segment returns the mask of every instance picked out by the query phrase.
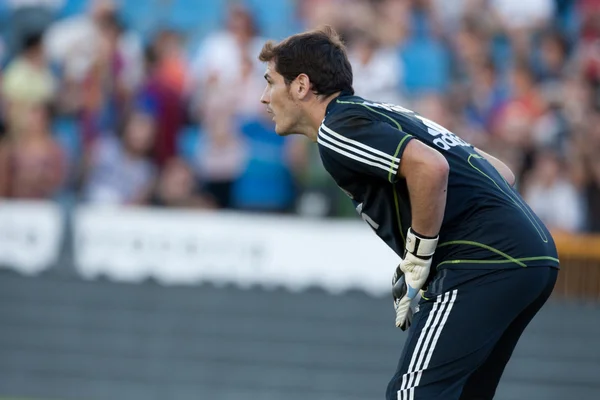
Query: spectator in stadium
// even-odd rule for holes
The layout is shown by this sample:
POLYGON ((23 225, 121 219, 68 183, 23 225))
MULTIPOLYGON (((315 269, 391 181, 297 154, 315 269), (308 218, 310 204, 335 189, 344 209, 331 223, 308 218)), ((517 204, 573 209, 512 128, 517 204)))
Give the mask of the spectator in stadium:
POLYGON ((592 157, 587 158, 588 165, 587 166, 588 176, 585 188, 586 200, 586 208, 588 217, 586 229, 590 232, 600 234, 600 159, 597 155, 592 157))
POLYGON ((183 208, 199 208, 206 209, 215 207, 214 202, 207 196, 202 195, 198 190, 198 186, 192 171, 185 161, 179 158, 171 158, 165 164, 160 174, 156 185, 153 191, 150 203, 155 206, 183 208))
POLYGON ((573 135, 573 144, 574 152, 572 159, 579 164, 582 174, 581 186, 586 198, 586 202, 585 206, 587 213, 585 230, 596 233, 600 233, 600 125, 600 113, 596 112, 588 115, 585 120, 590 124, 586 127, 581 127, 576 134, 573 135))
POLYGON ((229 96, 225 96, 227 92, 217 92, 205 100, 202 117, 203 124, 201 125, 192 168, 203 192, 212 197, 219 208, 232 208, 232 193, 234 182, 240 177, 247 165, 247 149, 242 139, 237 125, 234 119, 235 109, 230 106, 235 103, 235 99, 229 96))
POLYGON ((560 82, 564 77, 564 70, 567 63, 568 47, 566 40, 560 32, 555 30, 546 30, 539 41, 540 43, 539 49, 533 52, 533 58, 532 62, 533 70, 537 81, 543 84, 554 83, 560 82))
POLYGON ((25 103, 20 105, 20 118, 12 123, 10 127, 11 133, 0 141, 0 197, 5 197, 21 199, 44 199, 49 200, 58 194, 65 180, 67 172, 65 156, 58 142, 52 137, 49 121, 49 107, 43 103, 25 103))
POLYGON ((451 62, 450 53, 440 33, 433 9, 427 1, 414 1, 409 21, 408 35, 403 42, 398 45, 404 67, 404 80, 403 84, 409 96, 416 97, 426 94, 435 93, 440 94, 444 93, 449 89, 450 83, 451 62), (426 70, 426 75, 422 72, 426 70))
MULTIPOLYGON (((299 19, 303 22, 306 27, 315 27, 326 23, 336 27, 342 31, 341 26, 343 24, 342 20, 345 16, 346 13, 339 12, 342 2, 338 0, 305 0, 298 3, 297 11, 299 19)), ((344 4, 346 7, 348 4, 344 4)))
MULTIPOLYGON (((56 82, 50 69, 44 53, 42 44, 43 32, 36 32, 25 37, 22 51, 11 61, 4 72, 2 82, 2 92, 8 126, 19 123, 16 121, 25 118, 29 115, 30 106, 50 103, 54 97, 56 89, 56 82)), ((12 133, 21 129, 11 129, 12 133)))
MULTIPOLYGON (((456 34, 448 38, 448 45, 451 52, 452 60, 452 86, 465 85, 469 83, 471 76, 477 68, 485 65, 491 62, 496 67, 495 62, 490 50, 492 33, 489 26, 485 25, 483 21, 477 18, 471 17, 466 17, 458 28, 456 34)), ((460 93, 460 88, 454 90, 460 93)))
POLYGON ((375 32, 360 29, 352 32, 346 37, 349 48, 349 57, 353 67, 354 79, 354 85, 357 91, 364 93, 365 98, 371 98, 396 104, 403 102, 401 94, 401 83, 403 79, 403 68, 397 53, 394 48, 387 48, 382 46, 375 32))
POLYGON ((136 107, 154 116, 156 120, 156 138, 153 151, 153 159, 159 167, 163 167, 167 161, 176 155, 176 143, 177 135, 184 123, 184 79, 187 68, 183 60, 180 37, 177 33, 169 30, 163 30, 158 32, 153 43, 146 49, 146 76, 137 95, 136 107))
POLYGON ((494 120, 493 133, 502 139, 506 144, 525 148, 530 145, 530 141, 531 129, 535 121, 541 114, 543 110, 543 102, 537 87, 535 84, 532 73, 527 62, 521 60, 513 66, 510 72, 510 96, 507 102, 498 110, 498 114, 494 120))
POLYGON ((490 5, 492 14, 496 17, 500 29, 505 32, 510 40, 512 49, 517 58, 525 57, 529 55, 533 46, 533 36, 543 30, 550 22, 554 12, 555 5, 553 0, 530 0, 526 1, 512 0, 491 0, 490 5))
POLYGON ((532 209, 552 231, 576 232, 583 230, 585 218, 584 211, 584 199, 575 186, 568 178, 566 162, 556 150, 548 148, 538 151, 534 160, 533 168, 525 179, 523 190, 525 199, 532 209))
POLYGON ((543 109, 542 113, 535 121, 531 130, 532 144, 534 148, 552 147, 557 148, 564 156, 568 148, 571 130, 564 106, 564 84, 560 80, 547 83, 540 87, 543 109))
POLYGON ((167 86, 173 89, 180 95, 184 95, 185 85, 185 79, 188 67, 186 61, 183 46, 183 38, 181 33, 175 29, 167 28, 159 30, 154 36, 151 45, 156 57, 155 71, 157 78, 167 86))
POLYGON ((450 2, 446 0, 430 0, 431 6, 436 18, 440 24, 440 28, 446 37, 453 37, 464 25, 466 20, 472 20, 474 16, 484 25, 487 24, 485 20, 490 18, 490 14, 487 10, 486 0, 454 0, 450 2))
POLYGON ((149 155, 152 148, 155 135, 155 123, 152 116, 138 112, 130 115, 126 121, 121 138, 111 133, 105 134, 94 143, 88 162, 87 172, 84 177, 83 198, 84 202, 121 205, 136 204, 146 204, 149 200, 156 176, 156 169, 149 155))
POLYGON ((110 14, 99 22, 100 42, 91 67, 88 71, 82 83, 83 99, 81 114, 81 119, 84 142, 87 148, 102 134, 121 124, 128 107, 131 94, 128 90, 124 73, 125 67, 124 57, 118 46, 119 40, 123 27, 116 15, 110 14))
POLYGON ((88 2, 87 12, 56 21, 47 31, 44 40, 45 49, 55 67, 60 79, 60 91, 57 107, 60 114, 69 116, 77 121, 79 134, 84 148, 84 156, 88 153, 94 140, 104 132, 114 130, 116 125, 122 123, 123 113, 129 109, 133 94, 139 87, 143 74, 141 37, 131 29, 127 29, 119 13, 118 3, 112 0, 92 0, 88 2))
MULTIPOLYGON (((406 1, 384 0, 378 4, 376 18, 377 24, 367 28, 376 29, 382 44, 385 46, 393 46, 397 47, 405 41, 409 35, 411 10, 412 6, 411 2, 406 1)), ((405 68, 403 73, 406 73, 405 68)))
MULTIPOLYGON (((82 82, 88 74, 102 45, 102 25, 109 21, 120 21, 119 10, 119 2, 112 0, 89 0, 86 13, 76 15, 55 21, 48 29, 44 42, 46 51, 52 62, 58 66, 66 80, 76 82, 82 82)), ((143 76, 143 53, 142 40, 139 34, 132 29, 127 29, 122 31, 117 40, 118 51, 123 59, 124 68, 122 72, 128 91, 134 90, 139 84, 143 76)))
POLYGON ((225 29, 220 29, 208 35, 201 43, 196 51, 191 63, 188 80, 188 89, 194 109, 194 113, 198 111, 197 107, 201 107, 202 99, 207 96, 209 91, 218 90, 230 90, 234 88, 245 67, 245 62, 250 61, 252 70, 256 71, 257 76, 261 76, 260 67, 253 56, 259 52, 265 39, 260 38, 257 24, 249 9, 240 4, 232 4, 228 9, 225 29))
POLYGON ((509 98, 509 93, 505 85, 502 81, 492 60, 488 58, 482 62, 473 63, 468 82, 466 86, 466 102, 464 110, 466 119, 472 128, 484 134, 491 131, 494 120, 500 110, 509 98))
POLYGON ((294 138, 285 138, 277 136, 273 129, 270 115, 263 110, 259 115, 243 118, 239 118, 240 132, 246 145, 247 153, 247 163, 243 171, 233 185, 232 194, 232 204, 234 208, 249 211, 276 212, 290 212, 294 210, 296 191, 296 183, 294 179, 293 166, 290 157, 292 151, 291 146, 303 146, 294 138))

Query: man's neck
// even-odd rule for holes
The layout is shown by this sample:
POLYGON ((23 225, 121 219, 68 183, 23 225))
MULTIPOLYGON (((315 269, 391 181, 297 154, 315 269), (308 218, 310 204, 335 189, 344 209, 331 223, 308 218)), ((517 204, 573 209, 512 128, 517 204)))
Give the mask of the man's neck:
POLYGON ((317 142, 318 131, 321 124, 325 117, 326 111, 328 106, 335 98, 339 96, 341 92, 337 92, 327 97, 322 99, 317 99, 315 105, 309 110, 307 118, 306 130, 302 133, 309 138, 312 142, 317 142))
POLYGON ((36 66, 34 67, 42 68, 44 65, 44 55, 38 52, 27 52, 23 54, 23 59, 27 61, 30 64, 36 66))

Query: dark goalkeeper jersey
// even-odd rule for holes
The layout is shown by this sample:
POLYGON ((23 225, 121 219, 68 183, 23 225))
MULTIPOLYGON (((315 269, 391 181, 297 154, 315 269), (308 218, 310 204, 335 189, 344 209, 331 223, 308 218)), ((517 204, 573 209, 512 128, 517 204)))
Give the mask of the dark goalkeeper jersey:
POLYGON ((558 266, 557 252, 549 231, 523 200, 517 191, 506 182, 493 166, 470 145, 443 127, 407 109, 395 105, 372 102, 356 96, 342 94, 328 105, 324 119, 318 133, 318 144, 323 165, 339 186, 354 202, 357 212, 398 255, 403 256, 406 232, 411 222, 411 209, 406 181, 397 174, 404 149, 410 140, 416 139, 437 150, 445 157, 450 167, 446 207, 438 245, 432 264, 438 268, 462 268, 481 269, 505 267, 514 268, 529 266, 558 266))

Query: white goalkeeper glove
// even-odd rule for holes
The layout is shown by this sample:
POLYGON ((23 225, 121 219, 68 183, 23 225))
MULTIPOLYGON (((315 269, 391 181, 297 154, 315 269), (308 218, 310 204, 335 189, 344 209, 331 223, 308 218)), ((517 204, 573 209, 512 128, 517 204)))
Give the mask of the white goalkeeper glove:
POLYGON ((418 296, 421 289, 424 285, 429 275, 432 258, 438 243, 438 237, 430 238, 419 235, 409 228, 406 238, 405 250, 404 257, 400 264, 397 268, 392 281, 392 292, 394 300, 394 306, 396 313, 396 326, 405 331, 410 325, 412 317, 411 302, 418 296))
MULTIPOLYGON (((397 310, 398 303, 407 295, 407 286, 405 280, 405 275, 400 268, 400 265, 398 265, 394 274, 392 284, 392 291, 394 299, 394 306, 397 310)), ((418 304, 421 296, 420 291, 413 299, 409 301, 409 306, 407 311, 404 315, 403 321, 396 321, 397 326, 404 331, 410 327, 414 313, 418 312, 418 304)))

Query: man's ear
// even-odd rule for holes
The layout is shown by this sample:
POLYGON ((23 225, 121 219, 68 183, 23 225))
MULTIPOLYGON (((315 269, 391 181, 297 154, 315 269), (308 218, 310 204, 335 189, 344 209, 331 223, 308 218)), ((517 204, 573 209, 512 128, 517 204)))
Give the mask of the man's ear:
POLYGON ((298 99, 303 100, 311 91, 311 84, 310 79, 307 74, 301 73, 303 74, 298 75, 295 80, 296 84, 294 88, 296 95, 298 99))

